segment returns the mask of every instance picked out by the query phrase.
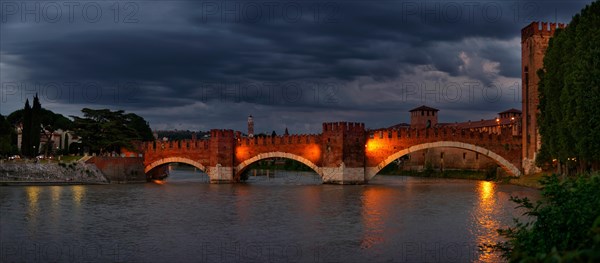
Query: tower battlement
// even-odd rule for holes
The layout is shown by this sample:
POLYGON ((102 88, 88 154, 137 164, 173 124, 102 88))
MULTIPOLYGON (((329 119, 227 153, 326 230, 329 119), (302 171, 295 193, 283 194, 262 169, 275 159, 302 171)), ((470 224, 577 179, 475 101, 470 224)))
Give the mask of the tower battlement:
POLYGON ((364 131, 365 129, 364 123, 352 122, 332 122, 328 123, 323 123, 323 132, 357 132, 364 131))
POLYGON ((211 137, 218 137, 233 138, 234 136, 234 131, 229 129, 213 129, 210 131, 211 137))
POLYGON ((540 22, 536 21, 531 23, 527 26, 522 29, 521 31, 522 35, 521 39, 523 40, 535 35, 552 36, 555 32, 557 28, 565 28, 567 24, 560 23, 556 23, 540 22))

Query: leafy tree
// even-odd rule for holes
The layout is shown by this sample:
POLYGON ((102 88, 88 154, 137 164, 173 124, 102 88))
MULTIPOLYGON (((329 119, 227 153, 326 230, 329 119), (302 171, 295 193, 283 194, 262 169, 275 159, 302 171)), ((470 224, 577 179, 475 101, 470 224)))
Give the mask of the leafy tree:
POLYGON ((582 10, 580 14, 575 15, 569 25, 564 29, 558 29, 554 37, 550 39, 549 45, 544 58, 544 68, 538 72, 540 79, 539 85, 540 103, 539 127, 542 143, 540 158, 536 160, 538 165, 556 158, 560 164, 558 169, 563 173, 568 173, 570 165, 576 165, 580 172, 592 169, 596 170, 600 169, 600 106, 600 75, 600 20, 600 2, 596 1, 582 10))
POLYGON ((45 155, 48 155, 50 153, 48 151, 52 149, 53 145, 50 144, 52 135, 55 131, 59 130, 67 131, 72 129, 72 121, 66 117, 61 114, 58 114, 48 110, 42 108, 41 111, 40 118, 41 124, 43 128, 43 133, 47 142, 45 146, 45 155))
POLYGON ((514 218, 516 226, 497 231, 508 240, 494 244, 486 244, 482 246, 502 252, 503 256, 511 262, 600 262, 600 209, 600 174, 590 175, 582 175, 576 178, 569 178, 561 182, 556 175, 543 178, 541 182, 543 186, 542 193, 543 199, 535 204, 526 198, 510 197, 513 201, 526 210, 524 214, 535 219, 526 223, 514 218))
POLYGON ((154 139, 153 133, 149 126, 148 122, 147 122, 141 117, 135 114, 131 113, 125 115, 126 118, 129 122, 131 127, 137 132, 140 137, 141 141, 153 141, 154 139))
MULTIPOLYGON (((68 118, 61 114, 55 113, 47 109, 41 108, 39 116, 40 123, 40 127, 43 127, 42 134, 44 134, 46 142, 50 141, 52 134, 56 131, 60 129, 64 131, 72 130, 72 121, 68 118)), ((18 110, 10 114, 7 119, 11 124, 16 125, 21 123, 25 126, 26 123, 32 123, 25 121, 25 115, 26 109, 22 109, 23 110, 18 110)), ((22 132, 23 139, 24 141, 26 136, 32 133, 22 132)), ((44 144, 44 148, 48 149, 53 147, 44 144)), ((48 151, 44 153, 48 156, 48 151)), ((26 108, 27 108, 28 101, 26 104, 26 108)), ((22 149, 26 149, 23 146, 22 149)))
POLYGON ((85 114, 83 118, 74 116, 74 130, 77 135, 81 137, 84 149, 85 147, 91 152, 102 154, 113 152, 119 153, 122 147, 129 149, 134 149, 133 141, 153 140, 152 133, 146 121, 141 117, 131 113, 126 115, 123 110, 115 111, 111 111, 107 109, 94 110, 89 108, 85 108, 81 111, 85 114))
POLYGON ((13 139, 15 132, 14 126, 10 124, 4 116, 0 114, 0 156, 5 156, 14 154, 16 151, 16 145, 13 144, 13 139))

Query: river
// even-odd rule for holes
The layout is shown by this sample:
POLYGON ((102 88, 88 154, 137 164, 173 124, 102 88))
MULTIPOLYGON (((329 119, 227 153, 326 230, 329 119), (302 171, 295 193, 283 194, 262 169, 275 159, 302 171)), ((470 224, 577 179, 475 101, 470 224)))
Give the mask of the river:
POLYGON ((367 185, 322 185, 316 173, 277 171, 274 176, 251 176, 246 184, 208 184, 206 175, 187 169, 173 170, 165 184, 96 185, 0 187, 0 262, 239 262, 496 262, 501 260, 497 254, 480 252, 477 244, 499 240, 495 230, 508 225, 521 213, 509 199, 511 195, 538 199, 538 190, 516 186, 480 181, 378 175, 367 185))

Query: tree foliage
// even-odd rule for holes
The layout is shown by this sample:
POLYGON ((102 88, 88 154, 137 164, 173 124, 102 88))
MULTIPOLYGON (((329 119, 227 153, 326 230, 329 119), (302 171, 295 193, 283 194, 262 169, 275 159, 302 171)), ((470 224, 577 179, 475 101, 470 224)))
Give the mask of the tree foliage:
MULTIPOLYGON (((55 113, 50 110, 41 107, 37 116, 39 121, 40 130, 36 133, 30 130, 33 124, 30 115, 34 114, 29 106, 28 100, 24 109, 18 110, 12 113, 7 117, 7 121, 12 125, 23 124, 22 141, 22 151, 25 156, 35 156, 32 145, 36 145, 30 141, 33 135, 37 135, 38 139, 38 145, 40 140, 39 137, 42 133, 45 137, 45 141, 49 142, 52 135, 55 131, 59 130, 67 131, 72 129, 72 121, 68 118, 61 114, 55 113)), ((53 147, 49 145, 42 145, 47 150, 53 147)), ((45 155, 49 154, 46 150, 45 155)))
POLYGON ((33 157, 38 155, 40 151, 40 135, 42 131, 41 120, 42 116, 41 115, 42 108, 37 93, 34 97, 31 112, 31 120, 30 141, 31 145, 29 157, 33 157))
POLYGON ((561 182, 556 175, 543 178, 541 182, 543 186, 542 193, 543 199, 535 204, 526 198, 510 197, 515 202, 521 207, 526 209, 524 215, 531 216, 534 220, 525 223, 515 218, 515 227, 497 230, 497 231, 509 241, 484 246, 500 251, 505 258, 512 262, 600 262, 600 190, 600 174, 582 175, 576 178, 569 178, 561 182))
POLYGON ((578 167, 580 171, 592 169, 600 169, 600 106, 600 51, 600 2, 596 1, 582 10, 581 14, 577 14, 565 29, 557 29, 556 34, 550 40, 544 59, 544 68, 538 72, 540 79, 539 85, 540 103, 539 129, 542 140, 542 144, 537 162, 539 166, 555 158, 561 165, 563 173, 569 165, 578 167))
POLYGON ((22 116, 22 128, 21 135, 22 133, 21 146, 21 152, 23 156, 32 157, 32 151, 33 145, 31 139, 32 122, 31 121, 32 116, 32 112, 30 104, 27 98, 25 105, 22 116))
POLYGON ((74 118, 74 130, 77 135, 81 137, 83 146, 90 152, 101 154, 113 152, 119 153, 122 147, 129 149, 133 149, 133 141, 146 141, 153 140, 152 132, 147 123, 143 118, 133 113, 125 114, 123 110, 115 111, 111 111, 107 109, 94 110, 94 109, 85 108, 81 111, 84 113, 84 117, 71 116, 74 118))
POLYGON ((7 156, 16 153, 16 145, 13 144, 13 138, 16 134, 15 135, 15 130, 13 127, 4 116, 0 114, 0 156, 7 156))

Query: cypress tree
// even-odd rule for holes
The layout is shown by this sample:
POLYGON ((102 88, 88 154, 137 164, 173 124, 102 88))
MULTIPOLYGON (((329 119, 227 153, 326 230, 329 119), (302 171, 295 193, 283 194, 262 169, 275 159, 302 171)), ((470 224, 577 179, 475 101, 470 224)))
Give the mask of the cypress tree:
POLYGON ((64 143, 63 150, 64 153, 67 154, 69 153, 69 137, 68 133, 65 133, 64 143))
POLYGON ((40 146, 41 121, 41 106, 37 93, 34 98, 33 103, 31 117, 31 141, 32 149, 31 156, 37 156, 40 150, 39 148, 40 146))
POLYGON ((30 157, 31 155, 31 118, 32 110, 29 103, 28 99, 27 98, 25 105, 23 113, 22 124, 22 131, 21 152, 23 156, 30 157))

